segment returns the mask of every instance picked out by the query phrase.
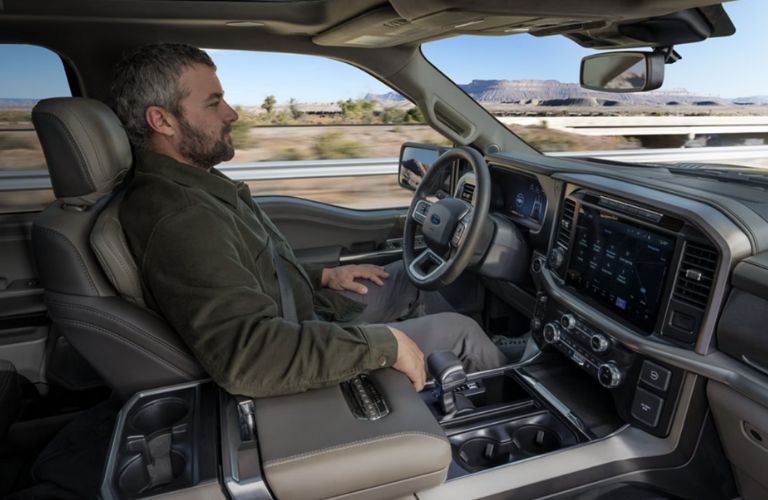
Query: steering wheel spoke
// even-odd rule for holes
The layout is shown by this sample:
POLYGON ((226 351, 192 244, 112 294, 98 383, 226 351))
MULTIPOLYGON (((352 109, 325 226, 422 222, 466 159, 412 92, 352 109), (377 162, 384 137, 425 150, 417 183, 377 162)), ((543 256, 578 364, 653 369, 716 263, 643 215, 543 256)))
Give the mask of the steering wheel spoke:
POLYGON ((415 206, 411 214, 411 218, 420 225, 423 225, 426 220, 426 216, 432 204, 426 200, 419 200, 415 206))
POLYGON ((451 239, 451 246, 458 249, 461 245, 464 239, 467 229, 472 223, 474 212, 472 208, 470 207, 466 214, 462 217, 458 223, 451 239))

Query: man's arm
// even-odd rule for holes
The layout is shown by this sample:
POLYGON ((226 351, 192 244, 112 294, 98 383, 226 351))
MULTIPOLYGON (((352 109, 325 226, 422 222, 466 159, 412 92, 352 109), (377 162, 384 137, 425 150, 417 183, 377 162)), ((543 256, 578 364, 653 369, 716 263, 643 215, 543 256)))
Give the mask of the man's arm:
MULTIPOLYGON (((262 288, 262 277, 254 275, 243 263, 254 258, 224 217, 203 207, 192 206, 165 218, 156 225, 148 242, 142 264, 143 277, 162 313, 180 334, 202 365, 217 383, 230 392, 252 396, 265 396, 290 393, 333 384, 367 370, 396 365, 399 360, 398 338, 385 325, 343 326, 321 321, 289 322, 278 316, 278 305, 262 288)), ((419 376, 411 367, 409 376, 419 385, 419 376)), ((412 361, 413 355, 407 356, 405 347, 402 354, 412 361)))

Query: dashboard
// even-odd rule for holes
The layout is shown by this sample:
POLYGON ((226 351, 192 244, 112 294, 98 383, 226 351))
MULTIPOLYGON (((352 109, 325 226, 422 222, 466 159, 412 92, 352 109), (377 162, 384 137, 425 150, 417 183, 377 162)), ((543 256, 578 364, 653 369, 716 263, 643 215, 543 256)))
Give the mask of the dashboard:
MULTIPOLYGON (((533 282, 505 286, 517 290, 508 302, 521 304, 514 296, 530 295, 531 332, 542 349, 559 351, 612 393, 623 419, 659 437, 667 434, 684 375, 689 370, 719 379, 722 367, 736 361, 718 351, 716 332, 718 318, 726 307, 731 271, 737 262, 753 254, 754 243, 739 221, 716 203, 718 186, 711 186, 711 191, 690 188, 691 178, 676 179, 673 183, 664 168, 594 165, 583 162, 495 154, 487 157, 493 185, 491 211, 497 223, 515 225, 522 233, 530 253, 530 275, 533 282)), ((745 390, 763 390, 747 382, 743 380, 745 390)))

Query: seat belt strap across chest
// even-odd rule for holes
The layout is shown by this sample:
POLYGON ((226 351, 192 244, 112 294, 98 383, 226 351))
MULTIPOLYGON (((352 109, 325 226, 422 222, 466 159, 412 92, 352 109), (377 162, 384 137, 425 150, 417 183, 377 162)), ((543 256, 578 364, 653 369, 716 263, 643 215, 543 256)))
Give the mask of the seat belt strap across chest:
POLYGON ((282 259, 275 248, 274 244, 271 244, 272 259, 277 275, 280 292, 281 311, 284 319, 293 322, 298 323, 298 319, 295 301, 289 279, 286 267, 282 259))

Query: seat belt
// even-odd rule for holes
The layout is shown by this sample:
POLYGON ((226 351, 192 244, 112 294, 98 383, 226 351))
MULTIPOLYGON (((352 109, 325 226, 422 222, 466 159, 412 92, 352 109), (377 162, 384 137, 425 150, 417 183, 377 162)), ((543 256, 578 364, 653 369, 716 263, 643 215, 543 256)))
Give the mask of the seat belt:
POLYGON ((282 312, 282 316, 287 320, 298 324, 298 319, 295 301, 286 268, 282 259, 278 253, 274 244, 270 242, 273 264, 275 268, 277 275, 280 292, 280 299, 282 312))

